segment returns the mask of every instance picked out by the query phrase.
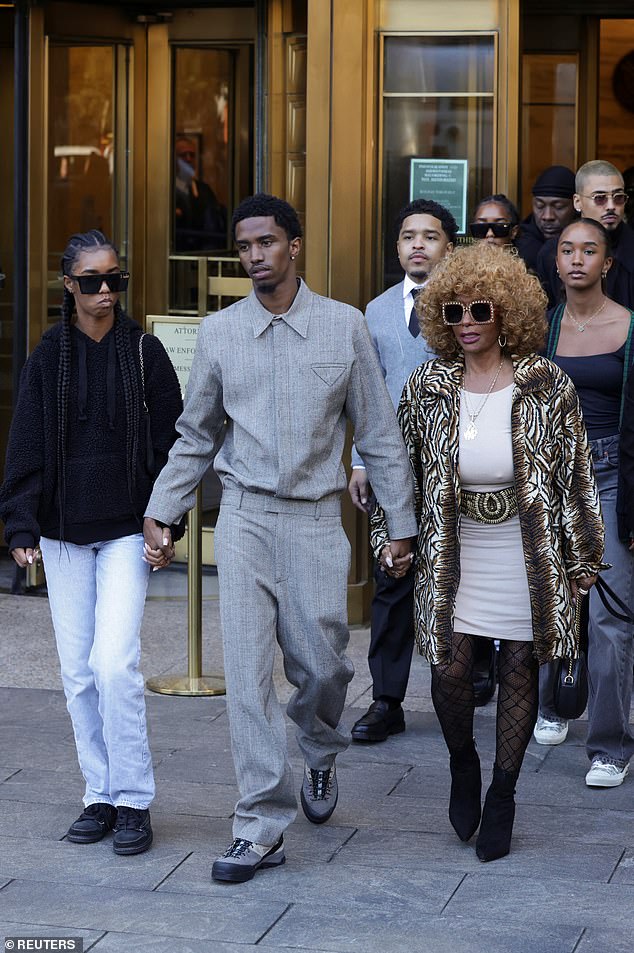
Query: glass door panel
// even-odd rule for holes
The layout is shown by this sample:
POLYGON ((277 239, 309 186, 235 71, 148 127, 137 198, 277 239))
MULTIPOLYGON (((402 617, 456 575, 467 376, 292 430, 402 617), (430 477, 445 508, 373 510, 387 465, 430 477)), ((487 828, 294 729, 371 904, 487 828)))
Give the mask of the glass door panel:
POLYGON ((396 283, 403 276, 395 250, 396 236, 392 236, 392 225, 400 208, 409 201, 413 159, 467 160, 467 209, 471 209, 477 198, 492 191, 495 135, 495 92, 496 56, 495 38, 492 34, 465 35, 385 35, 383 48, 382 133, 382 221, 379 226, 383 252, 381 266, 384 287, 396 283))
POLYGON ((553 164, 565 165, 574 170, 577 166, 577 118, 578 54, 552 53, 525 53, 522 59, 522 70, 521 207, 525 210, 531 210, 531 187, 538 175, 553 164))
POLYGON ((230 47, 174 45, 172 49, 172 221, 170 241, 170 271, 169 314, 202 315, 226 306, 246 292, 244 278, 232 248, 230 229, 231 213, 239 201, 253 190, 253 133, 251 88, 252 66, 252 46, 245 44, 230 47))
POLYGON ((126 158, 128 150, 127 109, 128 50, 111 45, 54 45, 49 47, 48 128, 48 184, 47 223, 48 313, 51 323, 58 319, 62 285, 59 276, 60 258, 70 235, 95 228, 101 230, 119 246, 125 267, 127 244, 127 199, 128 191, 126 158))

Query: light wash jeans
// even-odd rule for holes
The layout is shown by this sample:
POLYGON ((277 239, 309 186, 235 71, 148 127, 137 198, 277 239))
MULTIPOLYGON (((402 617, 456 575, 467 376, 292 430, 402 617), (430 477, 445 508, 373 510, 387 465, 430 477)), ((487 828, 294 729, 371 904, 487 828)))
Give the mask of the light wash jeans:
MULTIPOLYGON (((589 685, 587 753, 590 760, 601 759, 624 767, 634 754, 634 726, 629 724, 633 679, 634 627, 619 620, 607 612, 593 589, 590 595, 590 612, 588 657, 589 685)), ((605 560, 613 567, 601 574, 606 582, 630 608, 634 608, 634 556, 618 538, 616 509, 619 445, 618 435, 593 440, 590 444, 605 526, 605 560)), ((553 689, 553 666, 545 665, 540 668, 540 713, 547 718, 557 717, 552 707, 553 689)))
POLYGON ((44 538, 40 542, 45 568, 49 598, 68 710, 72 721, 80 767, 86 783, 84 806, 98 802, 146 810, 154 796, 153 769, 147 736, 143 678, 139 670, 141 625, 150 566, 142 560, 143 536, 136 534, 108 541, 80 545, 44 538))

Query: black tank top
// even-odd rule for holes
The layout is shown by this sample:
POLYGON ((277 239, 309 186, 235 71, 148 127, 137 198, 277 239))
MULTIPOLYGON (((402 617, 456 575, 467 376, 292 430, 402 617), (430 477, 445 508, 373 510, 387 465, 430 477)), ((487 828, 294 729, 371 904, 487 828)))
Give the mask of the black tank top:
POLYGON ((556 355, 551 359, 566 372, 573 382, 578 394, 589 438, 594 439, 618 434, 620 427, 620 414, 624 371, 625 343, 616 352, 589 356, 566 356, 556 355))

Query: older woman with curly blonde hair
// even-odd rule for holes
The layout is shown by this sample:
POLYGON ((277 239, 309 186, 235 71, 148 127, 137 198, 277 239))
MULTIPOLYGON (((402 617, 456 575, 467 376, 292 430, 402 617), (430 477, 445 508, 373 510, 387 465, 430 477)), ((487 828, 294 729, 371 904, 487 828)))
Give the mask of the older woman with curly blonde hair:
MULTIPOLYGON (((515 810, 515 786, 537 715, 538 664, 575 652, 573 618, 576 592, 590 587, 602 565, 603 529, 586 434, 576 394, 568 377, 556 365, 534 353, 544 345, 546 300, 537 279, 529 275, 521 259, 483 243, 458 250, 439 265, 416 303, 421 330, 438 358, 420 366, 406 382, 398 412, 414 475, 419 531, 416 550, 415 625, 419 648, 432 664, 432 699, 450 755, 451 786, 449 818, 460 839, 467 842, 480 827, 475 850, 482 862, 496 859, 509 853, 515 810), (473 637, 500 640, 495 764, 482 811, 480 764, 473 737, 473 637)), ((398 576, 408 569, 406 560, 390 559, 385 523, 379 509, 373 516, 373 546, 387 573, 398 576)))

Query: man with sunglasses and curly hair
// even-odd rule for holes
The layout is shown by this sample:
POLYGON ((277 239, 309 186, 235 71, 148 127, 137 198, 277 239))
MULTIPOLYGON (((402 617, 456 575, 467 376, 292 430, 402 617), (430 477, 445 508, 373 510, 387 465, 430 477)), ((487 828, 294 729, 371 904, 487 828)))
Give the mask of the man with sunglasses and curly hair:
MULTIPOLYGON (((602 160, 592 160, 580 167, 575 176, 575 193, 573 199, 575 209, 582 217, 597 220, 608 232, 611 239, 611 256, 614 262, 607 274, 604 291, 607 296, 627 308, 634 308, 634 235, 624 222, 627 197, 622 174, 612 163, 602 160)), ((562 301, 562 285, 557 272, 556 262, 557 238, 553 238, 546 243, 539 255, 536 270, 548 295, 550 307, 562 301)))

